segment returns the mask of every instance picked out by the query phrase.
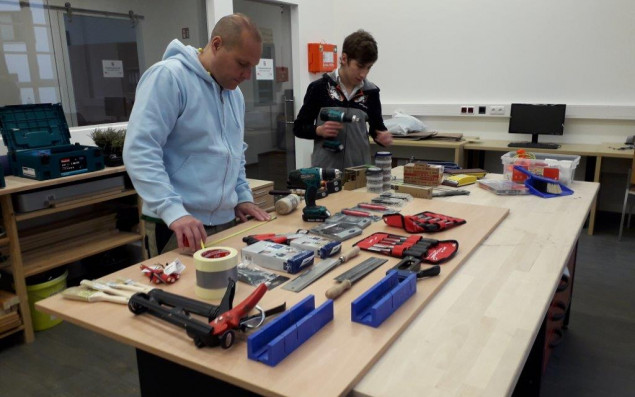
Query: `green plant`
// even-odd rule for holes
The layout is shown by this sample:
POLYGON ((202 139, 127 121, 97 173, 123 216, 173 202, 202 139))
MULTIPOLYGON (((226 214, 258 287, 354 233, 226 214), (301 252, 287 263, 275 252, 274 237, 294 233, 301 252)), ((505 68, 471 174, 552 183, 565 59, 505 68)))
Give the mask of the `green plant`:
POLYGON ((97 146, 103 149, 105 153, 111 154, 122 154, 126 130, 122 128, 118 129, 109 127, 104 129, 98 128, 93 131, 90 135, 97 146))

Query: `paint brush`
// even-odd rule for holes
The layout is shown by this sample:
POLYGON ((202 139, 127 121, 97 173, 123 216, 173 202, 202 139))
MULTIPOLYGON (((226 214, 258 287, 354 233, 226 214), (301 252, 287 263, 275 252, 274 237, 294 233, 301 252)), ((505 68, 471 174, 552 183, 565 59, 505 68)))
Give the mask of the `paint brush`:
POLYGON ((130 291, 134 293, 141 292, 146 293, 150 291, 156 287, 142 285, 138 285, 119 280, 115 282, 105 282, 106 285, 112 288, 126 291, 130 291))
POLYGON ((133 293, 126 291, 118 290, 111 287, 101 282, 88 280, 82 280, 79 284, 83 286, 90 289, 100 291, 112 295, 116 295, 126 297, 128 300, 133 293))
POLYGON ((124 304, 128 304, 128 298, 121 296, 117 296, 109 295, 103 292, 83 287, 70 287, 63 291, 62 292, 62 296, 67 299, 82 301, 87 302, 96 302, 103 301, 124 304))

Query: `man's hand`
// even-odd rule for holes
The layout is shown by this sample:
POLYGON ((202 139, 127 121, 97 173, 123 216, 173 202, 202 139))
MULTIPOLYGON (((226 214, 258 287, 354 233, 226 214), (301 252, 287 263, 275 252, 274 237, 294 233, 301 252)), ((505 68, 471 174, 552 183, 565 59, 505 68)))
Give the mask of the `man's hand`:
POLYGON ((339 133, 339 131, 343 128, 343 124, 339 122, 331 121, 327 121, 321 125, 316 128, 316 134, 320 137, 327 139, 332 138, 336 138, 339 133))
POLYGON ((247 221, 247 215, 250 215, 257 220, 262 221, 266 221, 270 220, 270 215, 265 211, 253 203, 251 202, 245 202, 238 204, 235 208, 235 213, 238 218, 243 222, 247 221))
POLYGON ((201 249, 201 241, 206 241, 207 235, 204 226, 199 220, 190 215, 187 215, 176 220, 169 225, 169 229, 173 231, 177 239, 179 249, 191 252, 195 252, 196 250, 201 249))
POLYGON ((375 141, 380 144, 384 146, 390 146, 393 142, 393 137, 391 133, 387 131, 376 131, 376 136, 375 141))

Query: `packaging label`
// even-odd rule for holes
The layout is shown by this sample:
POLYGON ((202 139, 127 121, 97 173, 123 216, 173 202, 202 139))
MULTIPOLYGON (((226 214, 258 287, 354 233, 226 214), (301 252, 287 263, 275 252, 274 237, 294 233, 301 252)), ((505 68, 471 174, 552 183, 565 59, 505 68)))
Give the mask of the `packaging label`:
POLYGON ((60 172, 62 176, 73 174, 83 170, 87 170, 87 165, 86 156, 82 155, 83 156, 73 156, 60 159, 60 172))
POLYGON ((26 167, 23 166, 22 168, 22 172, 24 176, 32 177, 34 178, 36 177, 36 173, 34 168, 26 167))

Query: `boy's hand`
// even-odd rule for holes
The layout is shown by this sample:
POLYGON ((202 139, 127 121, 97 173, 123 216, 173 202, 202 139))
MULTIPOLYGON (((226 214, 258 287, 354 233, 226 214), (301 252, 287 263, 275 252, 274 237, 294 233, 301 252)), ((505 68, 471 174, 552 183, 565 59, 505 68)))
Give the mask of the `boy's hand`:
POLYGON ((327 121, 321 125, 316 128, 316 134, 320 137, 328 139, 337 137, 340 131, 343 127, 342 123, 333 121, 327 121))
POLYGON ((375 140, 378 143, 384 146, 390 146, 393 142, 393 137, 391 133, 387 131, 376 131, 377 134, 375 140))

